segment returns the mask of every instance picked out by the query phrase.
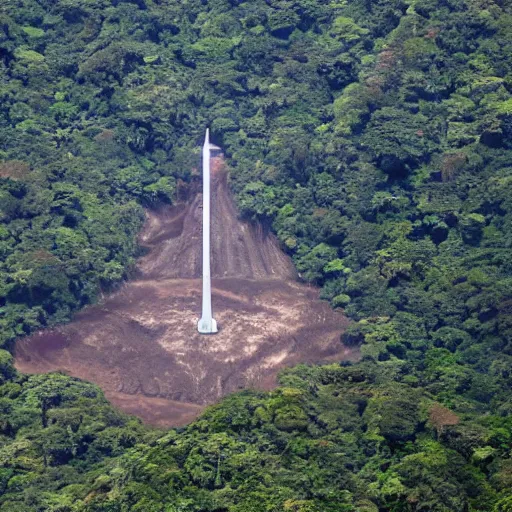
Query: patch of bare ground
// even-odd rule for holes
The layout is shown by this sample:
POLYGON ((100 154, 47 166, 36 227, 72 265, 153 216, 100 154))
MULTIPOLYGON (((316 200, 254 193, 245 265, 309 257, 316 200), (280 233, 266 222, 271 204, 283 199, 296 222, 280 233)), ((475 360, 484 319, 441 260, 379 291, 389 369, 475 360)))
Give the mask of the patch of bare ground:
POLYGON ((321 362, 357 358, 359 354, 341 345, 340 336, 348 322, 342 313, 331 310, 327 303, 319 300, 317 288, 298 283, 291 260, 282 252, 275 237, 260 226, 241 221, 229 192, 222 159, 214 159, 212 190, 212 245, 213 305, 220 332, 212 336, 198 335, 196 327, 201 305, 201 194, 186 203, 147 213, 147 220, 140 237, 141 244, 149 248, 138 264, 138 277, 104 299, 102 303, 82 310, 69 324, 34 334, 17 342, 15 356, 17 369, 26 373, 40 373, 58 370, 97 383, 113 404, 151 424, 164 427, 182 425, 196 417, 206 405, 216 402, 224 395, 248 387, 269 389, 276 385, 276 375, 281 368, 301 362, 321 362))

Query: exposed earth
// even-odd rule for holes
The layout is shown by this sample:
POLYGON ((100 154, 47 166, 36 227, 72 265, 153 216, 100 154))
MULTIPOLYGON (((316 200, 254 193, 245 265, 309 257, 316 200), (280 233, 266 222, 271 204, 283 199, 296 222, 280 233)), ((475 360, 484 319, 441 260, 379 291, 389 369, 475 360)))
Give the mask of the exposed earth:
POLYGON ((24 373, 41 373, 59 370, 99 385, 113 404, 153 425, 176 426, 190 422, 206 405, 214 403, 226 394, 248 387, 268 389, 275 385, 278 371, 283 367, 302 362, 308 363, 357 358, 359 354, 341 345, 340 336, 348 322, 342 313, 333 311, 327 303, 319 300, 317 289, 298 282, 292 262, 281 250, 275 237, 260 226, 241 221, 229 191, 222 158, 218 157, 212 161, 212 303, 220 332, 215 335, 199 335, 196 330, 201 304, 201 194, 196 194, 188 202, 147 213, 147 220, 140 236, 140 243, 149 250, 138 262, 138 277, 104 299, 101 304, 89 307, 77 314, 71 323, 51 330, 45 330, 17 342, 15 351, 16 367, 24 373))

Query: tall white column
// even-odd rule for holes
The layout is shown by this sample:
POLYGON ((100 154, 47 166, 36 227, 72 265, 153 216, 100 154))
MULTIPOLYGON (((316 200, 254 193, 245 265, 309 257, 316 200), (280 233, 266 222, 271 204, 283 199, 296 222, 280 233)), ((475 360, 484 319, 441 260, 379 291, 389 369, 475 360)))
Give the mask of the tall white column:
POLYGON ((201 318, 198 322, 198 329, 199 333, 208 334, 217 333, 217 324, 212 315, 211 296, 210 254, 210 152, 209 129, 207 129, 202 155, 203 159, 203 266, 202 289, 202 314, 201 318))

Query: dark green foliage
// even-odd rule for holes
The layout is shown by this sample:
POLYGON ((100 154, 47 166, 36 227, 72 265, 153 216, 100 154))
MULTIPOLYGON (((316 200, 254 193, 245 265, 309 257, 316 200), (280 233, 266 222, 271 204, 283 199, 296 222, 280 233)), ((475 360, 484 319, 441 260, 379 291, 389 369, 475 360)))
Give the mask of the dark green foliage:
POLYGON ((59 374, 26 377, 16 374, 7 356, 2 356, 1 369, 3 375, 9 377, 0 388, 0 497, 0 510, 39 510, 58 502, 67 503, 68 497, 57 498, 55 491, 64 487, 80 489, 84 471, 89 469, 97 462, 121 453, 144 439, 149 439, 147 430, 143 428, 139 421, 115 412, 97 387, 59 374), (40 494, 39 490, 44 488, 46 495, 40 494))
POLYGON ((270 394, 246 393, 229 398, 181 433, 173 431, 151 444, 129 449, 142 439, 142 427, 110 411, 95 388, 58 375, 25 378, 14 374, 8 354, 0 351, 0 508, 11 511, 285 511, 502 512, 512 510, 510 453, 512 365, 512 152, 512 18, 509 2, 460 0, 296 1, 269 0, 155 1, 22 0, 2 2, 0 17, 0 343, 70 317, 73 312, 128 275, 137 252, 135 237, 143 219, 142 208, 173 201, 180 187, 186 187, 199 157, 198 146, 207 125, 229 158, 231 183, 243 215, 271 225, 304 279, 322 285, 322 296, 355 320, 342 339, 350 346, 361 345, 363 360, 355 365, 298 368, 282 375, 283 389, 270 394))
POLYGON ((389 107, 384 107, 374 113, 361 140, 373 155, 379 167, 393 178, 405 177, 409 171, 417 166, 420 162, 425 161, 425 157, 432 151, 433 145, 424 131, 428 118, 420 114, 412 114, 406 111, 402 111, 389 107))
POLYGON ((102 400, 97 389, 59 375, 26 379, 14 376, 11 384, 18 387, 0 405, 11 408, 13 420, 24 420, 23 425, 13 423, 1 453, 3 467, 0 482, 7 491, 0 500, 0 508, 7 510, 46 510, 58 503, 62 511, 134 510, 239 511, 314 511, 407 510, 404 505, 414 503, 412 510, 491 510, 494 502, 499 511, 508 501, 501 491, 510 477, 507 455, 510 448, 510 422, 498 416, 464 418, 435 402, 428 393, 393 381, 381 364, 366 361, 356 366, 298 367, 281 375, 283 387, 271 393, 242 392, 207 410, 203 416, 188 428, 142 437, 140 426, 112 412, 102 400), (486 481, 489 476, 496 490, 486 481))

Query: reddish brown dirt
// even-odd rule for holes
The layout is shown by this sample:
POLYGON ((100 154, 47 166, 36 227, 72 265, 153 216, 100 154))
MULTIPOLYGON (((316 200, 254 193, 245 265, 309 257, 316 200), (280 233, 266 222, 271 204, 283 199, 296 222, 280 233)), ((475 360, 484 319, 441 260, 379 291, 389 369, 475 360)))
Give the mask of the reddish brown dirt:
POLYGON ((215 160, 212 185, 212 266, 214 315, 221 331, 212 337, 198 334, 195 326, 200 312, 201 270, 201 197, 199 193, 187 203, 149 213, 140 238, 149 251, 138 263, 139 276, 97 305, 86 308, 69 324, 19 340, 15 352, 17 369, 27 373, 40 373, 58 370, 96 383, 103 388, 108 399, 124 411, 137 415, 150 424, 165 426, 185 424, 198 415, 205 405, 213 403, 226 394, 247 387, 270 388, 276 384, 276 376, 281 367, 303 362, 316 362, 357 358, 358 354, 340 344, 340 335, 347 324, 346 318, 318 299, 318 290, 297 282, 292 262, 280 249, 277 240, 259 226, 240 221, 227 186, 227 177, 220 158, 215 160))

